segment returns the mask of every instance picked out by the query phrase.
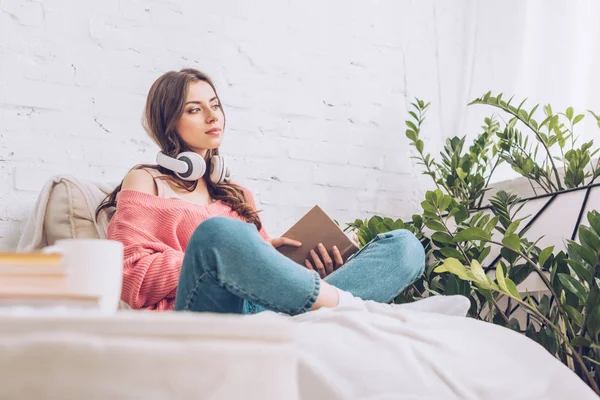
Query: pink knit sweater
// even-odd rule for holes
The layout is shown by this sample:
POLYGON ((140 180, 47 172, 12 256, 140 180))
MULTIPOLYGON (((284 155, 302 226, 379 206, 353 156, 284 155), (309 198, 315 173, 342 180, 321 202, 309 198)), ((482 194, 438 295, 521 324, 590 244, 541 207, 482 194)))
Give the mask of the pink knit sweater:
MULTIPOLYGON (((207 206, 197 205, 183 200, 160 197, 132 190, 124 190, 119 193, 116 211, 110 221, 107 234, 108 239, 120 241, 124 246, 124 272, 121 299, 135 309, 144 308, 158 310, 173 310, 180 272, 185 251, 191 235, 199 224, 209 218, 217 216, 223 216, 243 220, 225 202, 218 201, 207 206)), ((245 189, 246 200, 255 208, 252 194, 245 189)), ((270 239, 263 228, 259 234, 266 240, 270 239)))

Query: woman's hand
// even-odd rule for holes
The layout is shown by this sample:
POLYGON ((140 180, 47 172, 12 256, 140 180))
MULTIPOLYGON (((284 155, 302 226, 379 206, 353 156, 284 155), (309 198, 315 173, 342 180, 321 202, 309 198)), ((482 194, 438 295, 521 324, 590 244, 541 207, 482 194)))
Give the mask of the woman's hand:
POLYGON ((281 237, 277 238, 273 238, 269 240, 269 242, 273 247, 277 248, 284 245, 288 245, 296 247, 298 247, 302 246, 302 243, 296 240, 284 237, 281 237))
POLYGON ((333 247, 330 255, 322 243, 319 243, 317 247, 318 253, 314 250, 309 251, 312 261, 308 259, 305 260, 305 265, 308 269, 317 271, 322 278, 324 278, 342 266, 344 262, 342 258, 341 254, 336 246, 333 247))

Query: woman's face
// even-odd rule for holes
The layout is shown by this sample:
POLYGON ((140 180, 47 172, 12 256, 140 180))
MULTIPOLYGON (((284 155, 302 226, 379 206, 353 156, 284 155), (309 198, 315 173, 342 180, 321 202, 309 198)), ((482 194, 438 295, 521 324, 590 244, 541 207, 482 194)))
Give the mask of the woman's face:
POLYGON ((176 124, 176 130, 182 140, 195 152, 203 156, 206 154, 207 150, 217 148, 221 145, 224 125, 224 115, 222 111, 221 106, 212 87, 207 82, 201 81, 190 83, 185 102, 183 114, 176 124))

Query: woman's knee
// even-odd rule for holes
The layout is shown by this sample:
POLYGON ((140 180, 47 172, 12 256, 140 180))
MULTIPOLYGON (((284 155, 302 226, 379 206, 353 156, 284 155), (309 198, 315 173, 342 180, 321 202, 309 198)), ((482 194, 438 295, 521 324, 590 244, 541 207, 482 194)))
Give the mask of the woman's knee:
POLYGON ((202 222, 195 230, 191 237, 187 247, 194 249, 204 249, 222 247, 229 247, 236 238, 246 227, 244 222, 232 218, 224 217, 212 217, 202 222))
POLYGON ((386 236, 392 243, 392 250, 394 259, 400 260, 399 267, 405 270, 410 268, 416 280, 423 272, 425 267, 425 252, 421 243, 413 233, 405 229, 399 229, 387 233, 386 236))

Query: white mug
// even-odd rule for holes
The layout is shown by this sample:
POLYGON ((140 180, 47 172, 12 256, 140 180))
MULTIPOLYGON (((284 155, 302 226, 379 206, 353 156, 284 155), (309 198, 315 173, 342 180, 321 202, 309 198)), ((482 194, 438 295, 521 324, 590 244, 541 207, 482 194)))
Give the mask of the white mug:
POLYGON ((99 308, 102 313, 111 314, 117 311, 121 293, 123 272, 123 244, 116 241, 100 239, 64 239, 56 241, 54 245, 44 248, 43 251, 53 253, 57 252, 63 254, 66 270, 66 285, 69 293, 95 296, 99 297, 99 308))

